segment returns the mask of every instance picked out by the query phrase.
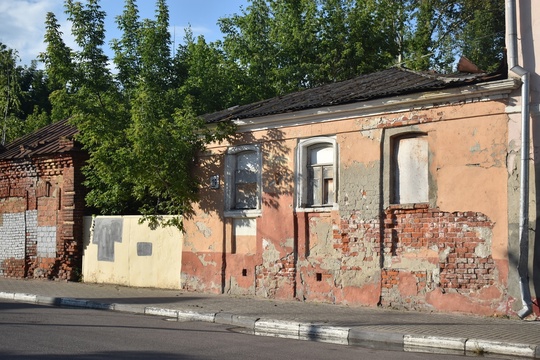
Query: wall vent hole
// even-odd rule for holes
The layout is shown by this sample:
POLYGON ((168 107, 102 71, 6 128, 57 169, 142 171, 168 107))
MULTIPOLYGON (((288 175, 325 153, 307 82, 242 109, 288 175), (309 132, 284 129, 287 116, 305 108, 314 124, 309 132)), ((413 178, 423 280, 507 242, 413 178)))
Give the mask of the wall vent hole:
POLYGON ((247 269, 243 269, 242 272, 242 276, 245 276, 243 277, 247 276, 247 269))
POLYGON ((316 273, 316 281, 320 281, 318 282, 322 281, 322 273, 316 273))

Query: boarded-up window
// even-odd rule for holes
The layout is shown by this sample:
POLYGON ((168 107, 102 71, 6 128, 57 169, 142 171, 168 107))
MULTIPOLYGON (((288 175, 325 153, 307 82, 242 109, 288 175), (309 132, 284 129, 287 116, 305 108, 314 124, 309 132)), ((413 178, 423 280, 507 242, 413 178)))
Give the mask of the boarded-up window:
POLYGON ((428 144, 426 136, 417 136, 413 137, 405 137, 396 139, 394 146, 393 173, 394 177, 393 198, 393 202, 397 204, 420 203, 429 201, 428 172, 428 144))
POLYGON ((334 148, 330 145, 318 146, 309 147, 308 179, 308 204, 314 206, 321 206, 332 205, 334 201, 334 148))

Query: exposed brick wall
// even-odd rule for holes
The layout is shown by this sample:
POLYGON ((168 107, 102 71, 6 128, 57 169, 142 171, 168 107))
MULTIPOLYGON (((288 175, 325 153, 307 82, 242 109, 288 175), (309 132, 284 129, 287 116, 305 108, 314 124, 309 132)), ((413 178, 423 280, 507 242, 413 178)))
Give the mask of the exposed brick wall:
POLYGON ((364 221, 356 212, 341 218, 340 223, 333 226, 334 247, 342 260, 342 271, 357 270, 359 275, 367 267, 381 267, 381 285, 380 304, 389 307, 416 309, 425 309, 429 307, 426 303, 426 294, 436 289, 441 289, 446 292, 454 292, 467 296, 473 294, 483 288, 496 285, 496 268, 491 252, 491 236, 493 224, 485 215, 475 212, 444 212, 421 205, 411 209, 394 206, 385 211, 382 223, 378 220, 364 221), (361 256, 361 262, 350 262, 350 259, 361 256))
POLYGON ((271 263, 268 263, 256 266, 255 272, 256 278, 256 294, 260 296, 274 298, 278 292, 283 291, 286 289, 293 289, 296 275, 296 268, 294 254, 288 254, 287 256, 271 263))
MULTIPOLYGON (((359 213, 354 212, 347 218, 342 218, 340 224, 334 224, 333 231, 334 242, 333 247, 340 252, 343 258, 362 256, 362 262, 372 262, 378 259, 381 250, 380 243, 380 224, 378 220, 366 220, 361 218, 359 213)), ((355 270, 355 268, 346 267, 344 264, 342 270, 355 270)))
POLYGON ((7 161, 0 162, 0 224, 0 272, 3 276, 16 277, 40 277, 73 280, 77 279, 80 273, 82 262, 82 218, 84 214, 84 189, 82 185, 82 175, 80 170, 85 160, 84 154, 77 153, 73 154, 63 154, 42 158, 7 161), (1 249, 13 247, 15 241, 23 251, 12 256, 1 249), (7 239, 2 234, 17 234, 7 239), (14 221, 14 217, 22 218, 22 221, 14 221))

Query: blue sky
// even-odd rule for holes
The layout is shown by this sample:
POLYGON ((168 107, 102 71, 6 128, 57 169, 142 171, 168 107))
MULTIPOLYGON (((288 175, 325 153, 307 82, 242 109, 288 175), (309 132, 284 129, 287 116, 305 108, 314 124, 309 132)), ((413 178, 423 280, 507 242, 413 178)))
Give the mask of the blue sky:
MULTIPOLYGON (((59 21, 66 43, 73 48, 73 40, 70 35, 70 27, 63 9, 64 0, 0 0, 0 42, 18 51, 22 64, 28 64, 46 48, 43 42, 45 17, 47 12, 53 12, 59 21)), ((207 41, 214 41, 223 37, 216 22, 219 18, 228 16, 240 12, 241 7, 245 8, 249 5, 248 0, 167 0, 170 14, 171 35, 175 35, 177 44, 182 42, 185 28, 190 25, 195 35, 203 35, 207 41)), ((124 0, 101 0, 100 5, 107 14, 106 26, 107 34, 107 42, 120 36, 114 21, 115 17, 123 12, 124 0)), ((155 0, 137 0, 140 18, 154 18, 155 12, 155 0)), ((86 4, 86 0, 81 1, 86 4)))

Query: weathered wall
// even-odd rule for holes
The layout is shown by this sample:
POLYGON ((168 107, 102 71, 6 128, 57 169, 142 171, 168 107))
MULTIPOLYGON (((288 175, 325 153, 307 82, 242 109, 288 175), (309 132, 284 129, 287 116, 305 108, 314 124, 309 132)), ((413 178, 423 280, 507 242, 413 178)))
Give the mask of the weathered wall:
POLYGON ((84 192, 80 170, 85 156, 78 154, 65 154, 41 158, 0 162, 0 271, 3 276, 14 277, 38 277, 74 280, 80 276, 82 253, 82 217, 84 209, 84 192))
POLYGON ((82 273, 85 282, 115 284, 127 286, 180 289, 180 277, 182 258, 182 234, 178 229, 171 227, 151 229, 147 223, 139 224, 139 216, 99 216, 94 218, 90 217, 84 217, 84 251, 82 273))
POLYGON ((303 300, 362 305, 373 305, 424 310, 457 311, 487 314, 508 313, 515 296, 508 293, 508 176, 508 119, 505 100, 460 102, 411 111, 404 110, 373 116, 362 116, 301 123, 270 130, 246 132, 232 145, 259 143, 262 147, 263 177, 263 197, 261 215, 250 219, 248 237, 235 232, 239 219, 224 217, 224 154, 227 146, 213 146, 203 157, 203 178, 220 175, 220 188, 202 188, 202 200, 196 210, 197 216, 186 224, 182 272, 184 288, 203 291, 248 294, 273 298, 297 298, 303 300), (297 210, 294 202, 296 149, 298 140, 316 136, 335 136, 339 151, 338 207, 321 211, 297 210), (397 205, 391 202, 392 173, 391 169, 392 141, 394 137, 411 133, 425 133, 429 150, 429 203, 397 205))

